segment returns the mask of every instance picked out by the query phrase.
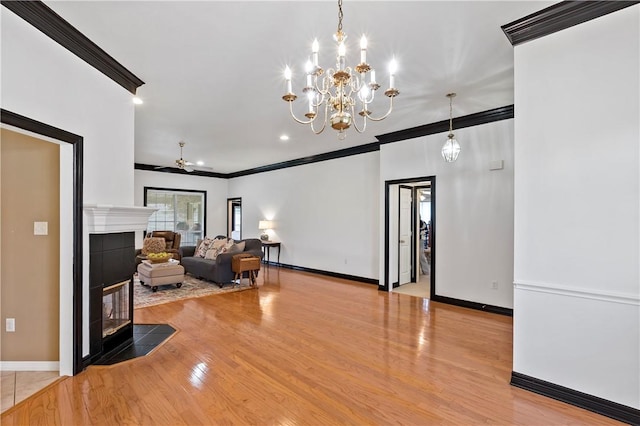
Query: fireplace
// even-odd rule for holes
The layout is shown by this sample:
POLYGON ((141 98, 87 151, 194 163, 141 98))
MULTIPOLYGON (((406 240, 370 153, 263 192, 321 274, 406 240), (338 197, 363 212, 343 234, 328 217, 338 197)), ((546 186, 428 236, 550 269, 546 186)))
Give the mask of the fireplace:
POLYGON ((130 343, 133 338, 133 275, 135 271, 135 263, 134 232, 123 233, 89 234, 90 259, 89 266, 90 271, 89 288, 89 336, 90 358, 94 361, 107 355, 112 351, 123 345, 130 343))
POLYGON ((103 339, 116 333, 121 329, 132 323, 131 313, 129 309, 129 292, 130 280, 126 280, 119 283, 103 288, 103 298, 102 307, 103 311, 102 320, 102 337, 103 339))
POLYGON ((88 281, 83 290, 88 296, 88 333, 82 335, 85 349, 82 362, 85 367, 107 357, 133 342, 134 325, 133 310, 133 276, 135 272, 135 231, 142 231, 147 228, 148 218, 157 209, 145 207, 84 204, 84 215, 89 245, 88 281))

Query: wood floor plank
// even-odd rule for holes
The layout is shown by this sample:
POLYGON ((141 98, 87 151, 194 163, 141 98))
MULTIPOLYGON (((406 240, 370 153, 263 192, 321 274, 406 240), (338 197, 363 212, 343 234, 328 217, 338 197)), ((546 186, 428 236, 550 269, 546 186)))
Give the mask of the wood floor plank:
POLYGON ((618 424, 613 420, 509 385, 512 363, 512 318, 441 304, 406 295, 379 292, 375 286, 271 267, 262 269, 256 289, 192 299, 135 310, 136 323, 169 323, 179 331, 148 356, 112 366, 94 366, 57 384, 1 415, 2 424, 162 425, 197 424, 228 425, 341 425, 510 424, 519 425, 618 424))

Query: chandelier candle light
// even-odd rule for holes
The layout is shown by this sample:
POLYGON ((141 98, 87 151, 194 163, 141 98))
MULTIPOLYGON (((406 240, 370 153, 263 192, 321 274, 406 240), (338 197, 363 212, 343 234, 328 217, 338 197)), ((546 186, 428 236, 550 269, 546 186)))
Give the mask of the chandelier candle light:
POLYGON ((452 162, 456 161, 460 152, 461 148, 452 131, 452 100, 456 95, 456 93, 450 93, 446 95, 449 99, 450 103, 450 110, 449 131, 448 138, 443 147, 441 153, 446 162, 452 162))
POLYGON ((367 40, 363 35, 360 41, 360 63, 353 68, 346 66, 346 50, 345 41, 347 37, 342 30, 342 0, 338 0, 338 27, 334 37, 338 47, 335 69, 330 67, 326 72, 318 65, 319 44, 316 38, 312 43, 311 58, 307 62, 305 67, 306 77, 306 85, 302 90, 308 101, 308 108, 305 114, 306 120, 302 120, 296 117, 293 111, 293 101, 297 100, 297 95, 292 92, 292 70, 287 66, 284 74, 288 92, 281 98, 289 103, 291 115, 295 121, 301 124, 309 124, 315 134, 323 133, 328 121, 332 128, 338 131, 338 139, 343 140, 346 136, 346 131, 353 124, 357 132, 362 134, 366 129, 367 119, 374 121, 382 121, 393 111, 393 98, 400 93, 395 87, 395 74, 397 67, 395 60, 391 61, 389 68, 389 87, 384 93, 390 100, 388 112, 380 117, 373 117, 368 107, 374 100, 376 91, 381 87, 376 81, 375 70, 366 62, 367 48, 367 40), (356 106, 359 110, 358 114, 364 118, 360 127, 354 119, 356 106), (322 109, 324 109, 323 119, 318 130, 315 125, 322 109), (369 73, 369 83, 365 80, 369 73))

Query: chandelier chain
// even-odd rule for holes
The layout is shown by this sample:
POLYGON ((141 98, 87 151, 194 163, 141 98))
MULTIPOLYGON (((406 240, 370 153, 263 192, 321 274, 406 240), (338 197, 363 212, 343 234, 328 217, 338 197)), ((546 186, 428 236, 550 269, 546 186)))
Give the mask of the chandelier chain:
POLYGON ((338 10, 339 8, 338 15, 338 25, 337 32, 338 34, 342 34, 342 23, 343 17, 342 4, 342 0, 338 0, 338 10))
POLYGON ((452 133, 452 96, 449 96, 450 102, 450 126, 449 133, 452 133))

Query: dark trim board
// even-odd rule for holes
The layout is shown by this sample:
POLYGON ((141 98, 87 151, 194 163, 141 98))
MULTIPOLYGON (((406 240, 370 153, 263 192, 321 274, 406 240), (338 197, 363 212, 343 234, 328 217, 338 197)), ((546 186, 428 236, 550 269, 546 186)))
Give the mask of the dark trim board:
POLYGON ((223 173, 211 172, 196 170, 192 172, 188 172, 182 169, 175 167, 170 167, 158 166, 146 164, 138 163, 134 163, 134 170, 140 170, 158 172, 178 174, 194 176, 199 176, 217 178, 228 178, 228 175, 223 173))
POLYGON ((430 300, 437 302, 478 310, 484 311, 507 316, 513 316, 513 309, 469 301, 432 294, 430 300))
POLYGON ((500 27, 513 46, 551 34, 639 3, 639 1, 610 1, 565 1, 558 3, 500 27))
MULTIPOLYGON (((379 151, 381 144, 391 143, 428 135, 447 132, 449 128, 449 120, 437 122, 377 136, 378 141, 366 144, 296 159, 229 173, 198 171, 189 172, 173 167, 166 167, 140 163, 134 163, 134 169, 148 171, 229 179, 299 166, 373 152, 379 151)), ((481 112, 459 117, 453 119, 453 125, 454 129, 476 126, 502 120, 514 118, 514 105, 509 105, 481 112)))
POLYGON ((620 404, 598 397, 568 388, 516 372, 512 372, 510 384, 514 386, 582 408, 632 425, 640 425, 640 410, 620 404))
POLYGON ((373 285, 379 285, 379 280, 375 279, 356 276, 334 272, 321 270, 299 266, 293 265, 283 264, 279 264, 276 262, 271 262, 271 261, 266 264, 270 266, 280 267, 293 270, 327 276, 342 279, 360 282, 373 285))
POLYGON ((319 154, 301 158, 263 166, 227 174, 226 178, 232 178, 244 176, 287 168, 335 159, 372 152, 379 151, 379 143, 376 142, 371 143, 319 154))
MULTIPOLYGON (((491 123, 497 121, 514 118, 514 105, 509 105, 481 112, 455 118, 453 118, 453 130, 491 123)), ((449 131, 449 120, 445 120, 398 131, 376 136, 381 144, 385 144, 440 133, 445 133, 449 131)))
POLYGON ((5 124, 37 134, 62 141, 73 145, 73 188, 72 192, 73 206, 73 264, 72 268, 73 282, 73 365, 73 375, 83 370, 82 343, 82 310, 83 292, 82 281, 83 247, 82 243, 83 219, 83 137, 1 108, 0 113, 0 121, 5 124))
POLYGON ((1 4, 49 37, 124 88, 134 95, 138 87, 145 83, 88 38, 41 1, 14 1, 2 0, 1 4))

